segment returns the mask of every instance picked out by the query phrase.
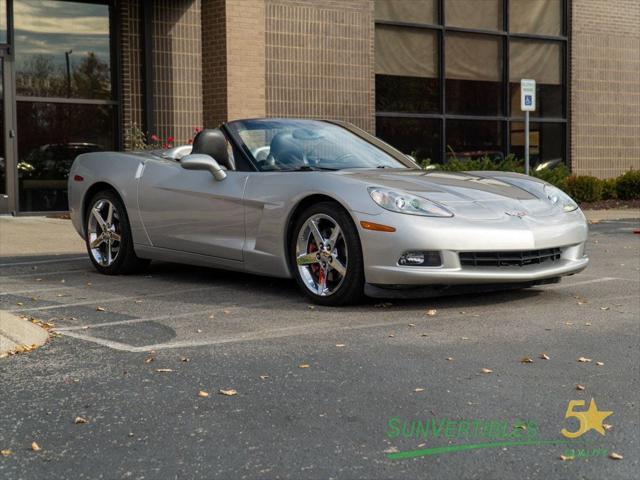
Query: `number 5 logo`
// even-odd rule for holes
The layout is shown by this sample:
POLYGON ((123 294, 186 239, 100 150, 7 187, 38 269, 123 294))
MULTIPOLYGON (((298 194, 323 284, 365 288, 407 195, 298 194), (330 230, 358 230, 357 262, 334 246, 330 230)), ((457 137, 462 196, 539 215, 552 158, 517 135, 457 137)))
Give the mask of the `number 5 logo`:
POLYGON ((598 431, 601 435, 605 435, 604 425, 602 424, 603 420, 614 413, 611 411, 599 411, 594 399, 592 398, 588 409, 583 411, 575 411, 575 407, 581 407, 585 406, 585 400, 571 400, 568 404, 564 419, 571 418, 576 418, 579 423, 579 428, 573 432, 563 428, 560 433, 566 437, 571 439, 580 437, 588 431, 592 429, 598 431))

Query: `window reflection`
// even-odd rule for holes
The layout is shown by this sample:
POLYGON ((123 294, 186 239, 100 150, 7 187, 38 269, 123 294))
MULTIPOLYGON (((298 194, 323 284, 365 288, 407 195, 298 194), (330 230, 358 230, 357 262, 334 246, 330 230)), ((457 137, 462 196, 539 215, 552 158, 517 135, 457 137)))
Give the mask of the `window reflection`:
POLYGON ((376 117, 376 135, 405 154, 410 155, 420 162, 427 161, 432 164, 435 163, 440 163, 440 120, 413 118, 383 117, 376 117))
POLYGON ((7 4, 6 0, 0 0, 0 43, 7 43, 7 4))
MULTIPOLYGON (((530 125, 529 140, 530 146, 530 158, 531 166, 535 168, 550 168, 564 162, 564 124, 554 123, 538 123, 532 122, 530 125)), ((520 122, 511 122, 510 132, 511 152, 518 158, 524 158, 524 147, 525 141, 524 124, 520 122)))
POLYGON ((511 116, 524 116, 520 108, 520 79, 525 78, 536 80, 536 91, 537 109, 533 116, 555 117, 560 118, 564 116, 563 107, 562 68, 563 57, 561 44, 554 42, 512 39, 510 43, 510 61, 509 66, 511 109, 511 116))
POLYGON ((381 111, 424 112, 434 112, 439 110, 439 93, 437 39, 435 32, 416 29, 378 25, 375 32, 376 110, 381 111))
POLYGON ((14 0, 16 62, 16 95, 55 97, 68 97, 94 99, 111 99, 110 41, 109 40, 109 7, 105 5, 45 0, 14 0))
POLYGON ((18 131, 18 162, 20 211, 29 211, 64 210, 68 209, 66 192, 68 172, 76 155, 93 151, 113 149, 114 127, 114 107, 109 105, 91 105, 65 104, 19 101, 17 105, 18 131))
POLYGON ((503 122, 497 121, 453 120, 448 120, 446 124, 447 146, 447 159, 455 158, 462 160, 475 159, 485 157, 498 161, 504 158, 503 135, 503 122))
POLYGON ((448 113, 486 115, 493 115, 501 113, 502 71, 502 40, 491 36, 475 35, 448 35, 446 39, 446 107, 448 113))

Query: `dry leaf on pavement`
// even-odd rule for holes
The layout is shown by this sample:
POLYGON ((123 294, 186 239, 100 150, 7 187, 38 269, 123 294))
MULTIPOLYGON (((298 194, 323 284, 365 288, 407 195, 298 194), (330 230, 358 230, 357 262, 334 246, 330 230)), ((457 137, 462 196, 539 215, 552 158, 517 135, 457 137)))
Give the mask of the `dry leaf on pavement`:
POLYGON ((181 357, 180 360, 181 362, 185 362, 185 363, 190 361, 190 358, 186 357, 181 357))
POLYGON ((560 455, 560 459, 563 461, 569 461, 574 460, 575 457, 574 456, 570 456, 560 455))
POLYGON ((596 363, 597 366, 604 366, 604 362, 598 361, 596 363))
POLYGON ((337 347, 342 348, 340 347, 344 347, 347 345, 340 343, 339 343, 335 345, 337 347))
POLYGON ((622 460, 624 457, 622 455, 615 452, 611 452, 609 456, 611 459, 618 460, 622 460))
POLYGON ((576 385, 576 390, 581 391, 585 390, 585 387, 583 385, 579 384, 576 385))
POLYGON ((592 361, 592 359, 584 357, 579 357, 578 360, 578 362, 583 363, 588 363, 592 361))
POLYGON ((2 449, 4 450, 0 450, 0 455, 4 456, 5 457, 9 456, 13 454, 12 450, 8 449, 2 449))
POLYGON ((417 325, 413 323, 409 323, 408 326, 410 327, 414 327, 417 325))
POLYGON ((265 380, 269 378, 269 375, 265 374, 261 375, 260 374, 260 379, 263 380, 265 380))
POLYGON ((88 422, 89 421, 85 418, 80 416, 77 416, 74 421, 75 424, 87 424, 88 422))
POLYGON ((36 452, 41 450, 41 448, 34 440, 31 445, 31 449, 36 452))
POLYGON ((173 372, 173 370, 168 368, 159 368, 155 370, 158 373, 168 373, 173 372))
POLYGON ((602 424, 602 425, 605 430, 609 430, 613 428, 613 425, 609 424, 602 424))
POLYGON ((544 360, 549 360, 550 358, 547 353, 542 352, 544 353, 540 353, 539 358, 540 358, 544 360))
POLYGON ((395 334, 394 333, 391 333, 387 336, 391 338, 395 337, 395 334))
POLYGON ((417 393, 425 391, 425 389, 420 387, 417 388, 416 389, 415 387, 414 392, 419 392, 417 393))
POLYGON ((105 312, 105 308, 100 306, 98 306, 97 308, 96 306, 96 311, 103 312, 105 312))
POLYGON ((483 368, 482 367, 481 372, 486 374, 493 373, 493 370, 492 370, 488 368, 483 368))
POLYGON ((221 394, 227 396, 233 396, 237 395, 237 391, 234 389, 227 389, 229 390, 224 389, 220 389, 219 392, 221 394))
POLYGON ((520 363, 533 363, 533 360, 529 357, 524 357, 520 359, 520 363))
POLYGON ((204 391, 199 391, 198 394, 199 397, 206 398, 210 396, 210 394, 208 392, 204 391))
POLYGON ((426 315, 431 316, 435 316, 437 314, 437 310, 435 309, 429 309, 428 311, 427 309, 426 315))
POLYGON ((310 365, 308 364, 301 364, 300 363, 299 368, 303 369, 310 368, 310 365))
POLYGON ((446 360, 449 361, 454 361, 454 358, 452 357, 447 357, 446 360))

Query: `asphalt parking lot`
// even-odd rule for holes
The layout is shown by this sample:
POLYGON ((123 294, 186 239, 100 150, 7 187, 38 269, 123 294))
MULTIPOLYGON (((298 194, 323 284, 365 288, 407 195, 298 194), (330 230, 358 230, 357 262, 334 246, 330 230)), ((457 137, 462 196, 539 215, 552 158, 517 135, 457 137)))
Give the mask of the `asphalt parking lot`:
POLYGON ((156 262, 146 275, 113 277, 97 275, 84 254, 0 258, 0 308, 54 324, 54 335, 48 344, 30 353, 0 359, 0 449, 11 449, 11 455, 0 456, 1 478, 446 478, 634 478, 640 466, 640 238, 637 219, 592 224, 588 250, 592 262, 587 270, 558 284, 518 291, 407 301, 373 302, 346 308, 313 307, 297 293, 294 282, 156 262), (408 459, 396 454, 487 440, 393 434, 398 421, 460 420, 531 421, 545 442, 423 454, 408 459), (569 401, 594 398, 600 410, 611 411, 604 436, 592 429, 570 444, 559 430, 576 430, 578 422, 564 417, 569 401), (36 453, 29 447, 34 440, 43 449, 36 453), (619 461, 610 458, 612 451, 625 457, 619 461), (235 396, 218 393, 234 389, 235 396), (80 415, 87 423, 73 422, 80 415))

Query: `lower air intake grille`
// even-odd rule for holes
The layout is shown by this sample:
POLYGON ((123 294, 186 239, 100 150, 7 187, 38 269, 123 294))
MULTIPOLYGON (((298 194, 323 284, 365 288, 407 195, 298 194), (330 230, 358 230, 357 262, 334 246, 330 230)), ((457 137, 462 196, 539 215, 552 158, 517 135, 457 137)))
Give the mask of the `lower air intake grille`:
POLYGON ((551 249, 531 250, 527 251, 479 252, 460 252, 459 255, 461 265, 469 267, 521 267, 529 265, 540 264, 548 262, 555 262, 561 259, 561 252, 560 248, 549 248, 551 249))

